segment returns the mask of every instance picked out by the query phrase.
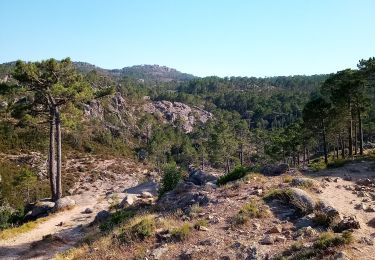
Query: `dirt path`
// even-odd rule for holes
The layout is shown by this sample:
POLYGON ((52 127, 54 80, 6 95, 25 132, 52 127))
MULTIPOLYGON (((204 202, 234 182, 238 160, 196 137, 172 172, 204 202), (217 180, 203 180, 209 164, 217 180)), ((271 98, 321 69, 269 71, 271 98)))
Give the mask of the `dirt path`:
MULTIPOLYGON (((52 259, 56 253, 61 252, 74 246, 85 234, 83 228, 93 221, 98 212, 109 208, 111 199, 110 198, 114 193, 121 194, 125 189, 135 186, 138 182, 139 176, 135 176, 133 172, 129 173, 119 174, 114 177, 116 178, 106 179, 98 180, 93 183, 89 184, 83 181, 77 186, 79 193, 70 197, 76 201, 76 205, 73 209, 53 214, 47 217, 46 221, 42 222, 35 229, 19 235, 14 238, 7 240, 0 240, 0 259, 52 259), (83 212, 88 208, 93 212, 88 214, 83 212)), ((106 168, 109 163, 102 163, 106 168)))
POLYGON ((351 248, 352 259, 375 259, 375 246, 363 240, 366 240, 374 241, 375 235, 375 226, 369 225, 370 220, 375 220, 375 212, 368 212, 362 209, 357 209, 356 205, 363 203, 367 206, 375 207, 375 197, 373 197, 375 190, 366 193, 370 196, 358 196, 355 191, 353 191, 356 181, 361 178, 367 178, 371 179, 375 177, 375 162, 361 162, 347 165, 341 168, 327 170, 320 172, 318 178, 323 179, 327 177, 331 178, 332 181, 326 182, 326 186, 321 194, 319 194, 319 198, 331 204, 344 216, 355 216, 358 221, 359 221, 361 228, 354 231, 355 242, 351 248), (352 178, 352 181, 343 180, 343 178, 348 176, 352 178))

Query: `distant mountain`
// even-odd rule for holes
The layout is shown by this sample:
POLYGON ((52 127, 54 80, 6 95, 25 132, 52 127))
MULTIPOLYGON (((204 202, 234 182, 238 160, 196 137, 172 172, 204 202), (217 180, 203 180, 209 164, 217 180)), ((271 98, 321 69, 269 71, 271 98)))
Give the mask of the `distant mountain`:
MULTIPOLYGON (((121 69, 113 69, 111 70, 102 68, 86 62, 74 62, 75 67, 76 65, 77 70, 84 74, 88 73, 92 71, 96 71, 102 74, 112 77, 116 78, 129 77, 144 81, 162 82, 179 81, 186 81, 197 78, 191 74, 183 73, 175 69, 164 66, 154 65, 138 65, 129 67, 125 67, 121 69)), ((6 63, 0 64, 0 80, 4 79, 12 70, 16 62, 8 62, 6 63)))
POLYGON ((83 73, 87 73, 94 70, 101 73, 114 77, 130 77, 146 81, 168 82, 171 81, 186 81, 196 78, 193 75, 185 73, 180 72, 175 69, 164 66, 154 65, 138 65, 129 67, 125 67, 120 69, 107 70, 85 62, 73 62, 78 70, 83 73))

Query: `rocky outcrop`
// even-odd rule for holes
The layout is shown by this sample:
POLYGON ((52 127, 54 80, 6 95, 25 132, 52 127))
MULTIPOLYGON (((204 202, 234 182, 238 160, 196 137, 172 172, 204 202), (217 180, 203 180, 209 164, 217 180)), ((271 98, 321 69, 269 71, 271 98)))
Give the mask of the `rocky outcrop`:
POLYGON ((187 133, 192 132, 193 128, 198 122, 205 123, 214 116, 211 113, 197 107, 191 107, 185 104, 180 102, 161 101, 147 102, 143 107, 145 112, 152 114, 159 118, 165 123, 171 123, 175 126, 178 122, 182 124, 182 129, 187 133))
POLYGON ((164 211, 174 211, 177 209, 181 209, 185 212, 189 211, 192 205, 196 204, 202 206, 208 204, 209 200, 208 193, 203 190, 198 186, 190 182, 183 182, 178 184, 176 188, 172 191, 168 192, 161 197, 158 201, 157 206, 158 209, 164 211))
POLYGON ((104 110, 99 101, 97 100, 93 100, 88 103, 89 104, 84 104, 84 115, 88 118, 93 118, 103 120, 104 118, 104 110))
POLYGON ((57 212, 57 211, 61 211, 71 209, 76 205, 76 203, 72 198, 68 197, 63 197, 56 201, 55 205, 53 209, 53 210, 57 212))
POLYGON ((39 201, 32 205, 30 205, 31 208, 25 216, 25 221, 33 220, 42 217, 47 216, 53 209, 55 205, 55 203, 51 201, 47 200, 41 200, 43 201, 39 201))
POLYGON ((315 200, 310 194, 303 190, 298 188, 290 188, 289 193, 289 203, 293 205, 295 208, 299 209, 302 213, 307 214, 313 212, 316 206, 317 205, 315 200))
POLYGON ((265 175, 270 176, 277 176, 282 174, 288 171, 289 167, 288 164, 280 164, 278 165, 267 165, 261 168, 260 172, 265 175))
POLYGON ((217 178, 218 177, 209 174, 205 172, 198 169, 190 169, 188 180, 190 182, 191 182, 196 185, 204 185, 208 182, 212 182, 212 183, 216 182, 217 178))

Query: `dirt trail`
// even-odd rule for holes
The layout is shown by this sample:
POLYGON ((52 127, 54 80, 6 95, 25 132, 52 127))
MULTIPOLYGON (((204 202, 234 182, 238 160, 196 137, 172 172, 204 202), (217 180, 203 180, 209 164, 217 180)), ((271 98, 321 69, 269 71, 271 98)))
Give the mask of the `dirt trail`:
POLYGON ((375 246, 367 243, 362 240, 365 238, 372 240, 375 238, 375 227, 368 224, 371 220, 375 220, 375 212, 368 212, 361 209, 356 209, 356 205, 363 203, 368 206, 375 207, 375 197, 366 197, 361 197, 351 190, 344 188, 347 187, 354 187, 355 181, 361 178, 367 178, 371 179, 375 177, 375 162, 361 162, 359 163, 353 163, 340 168, 327 170, 320 172, 318 178, 322 179, 328 177, 329 177, 334 181, 326 182, 327 186, 323 190, 322 194, 319 194, 319 198, 331 204, 344 216, 355 216, 358 221, 359 221, 361 228, 354 231, 355 242, 351 248, 352 259, 375 259, 375 246), (347 181, 342 178, 350 176, 353 181, 347 181))
MULTIPOLYGON (((76 205, 73 209, 62 212, 52 214, 48 217, 34 229, 28 232, 19 235, 14 238, 7 240, 0 240, 0 259, 52 259, 56 253, 61 252, 74 246, 85 234, 83 228, 94 220, 97 213, 102 210, 108 209, 111 200, 110 196, 115 193, 121 194, 125 188, 129 188, 135 186, 138 182, 139 176, 125 173, 116 175, 115 178, 98 180, 93 183, 89 184, 82 181, 77 185, 80 192, 72 197, 76 201, 76 205), (86 208, 90 208, 93 212, 88 214, 84 213, 86 208), (49 239, 45 237, 49 235, 54 235, 49 239)), ((101 166, 107 167, 110 163, 103 162, 101 166)))

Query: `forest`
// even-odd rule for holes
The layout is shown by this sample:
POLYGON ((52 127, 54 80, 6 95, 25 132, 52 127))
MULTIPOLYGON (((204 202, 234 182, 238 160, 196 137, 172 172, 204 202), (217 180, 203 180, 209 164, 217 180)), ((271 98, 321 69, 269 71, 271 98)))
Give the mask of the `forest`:
MULTIPOLYGON (((293 165, 306 164, 315 158, 323 156, 326 164, 335 160, 349 158, 362 153, 365 145, 374 141, 375 130, 374 77, 375 59, 369 58, 358 63, 358 69, 349 69, 328 75, 273 77, 268 78, 228 77, 224 78, 214 77, 196 78, 180 81, 142 81, 130 76, 114 77, 96 70, 81 69, 68 59, 60 61, 50 60, 40 63, 8 63, 1 66, 2 75, 8 75, 11 79, 1 83, 0 90, 1 109, 0 134, 0 153, 25 150, 58 153, 57 164, 50 174, 61 176, 61 162, 64 158, 60 151, 73 151, 134 157, 152 164, 161 169, 164 164, 174 162, 185 170, 190 165, 223 169, 228 172, 241 165, 256 167, 270 163, 284 162, 293 165), (156 118, 141 111, 125 116, 126 127, 119 127, 118 119, 109 113, 105 114, 104 124, 95 119, 83 120, 82 106, 92 100, 100 100, 104 107, 115 91, 123 96, 130 107, 142 104, 144 95, 154 100, 176 101, 199 107, 213 113, 214 119, 199 125, 190 133, 184 133, 179 126, 160 124, 156 118), (43 84, 52 86, 51 94, 40 92, 45 88, 43 84), (105 124, 117 125, 119 131, 115 132, 105 124), (48 132, 53 136, 57 130, 59 139, 49 138, 48 132), (57 73, 62 73, 55 80, 50 77, 57 73), (147 138, 141 138, 147 131, 147 138), (56 141, 59 146, 48 141, 56 141)), ((22 209, 26 202, 49 193, 45 183, 36 181, 36 174, 30 169, 14 169, 6 162, 2 162, 2 179, 13 178, 11 182, 2 182, 0 201, 2 205, 11 201, 18 210, 22 209), (17 187, 26 182, 33 186, 32 197, 25 198, 17 187), (12 171, 19 171, 15 176, 12 171)), ((51 191, 57 199, 62 193, 60 176, 51 191)), ((49 181, 54 182, 55 177, 49 181)))

